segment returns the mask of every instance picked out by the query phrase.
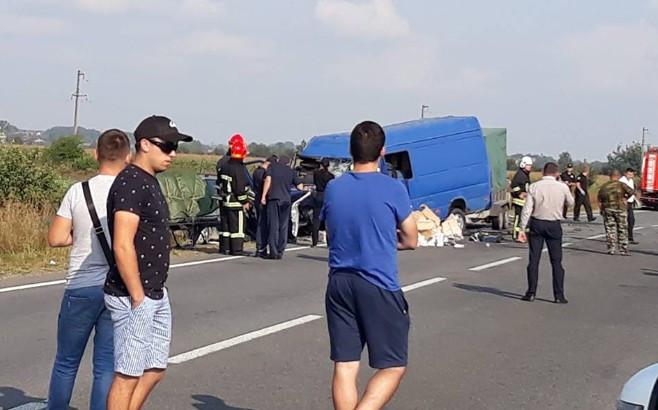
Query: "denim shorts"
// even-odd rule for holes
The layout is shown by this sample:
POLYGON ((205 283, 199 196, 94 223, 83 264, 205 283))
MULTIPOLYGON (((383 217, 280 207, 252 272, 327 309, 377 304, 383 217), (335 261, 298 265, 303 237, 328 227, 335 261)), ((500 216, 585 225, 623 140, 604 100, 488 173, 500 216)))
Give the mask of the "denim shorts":
POLYGON ((167 292, 165 288, 163 299, 157 300, 146 297, 135 309, 131 309, 131 298, 105 295, 105 303, 111 315, 114 329, 114 340, 115 372, 134 377, 141 377, 145 371, 151 369, 166 369, 168 360, 171 337, 171 310, 167 292))
POLYGON ((406 366, 408 354, 408 335, 410 326, 409 307, 402 291, 389 291, 378 287, 354 273, 335 272, 330 275, 325 300, 331 351, 331 359, 335 362, 359 361, 364 345, 368 347, 370 367, 377 369, 406 366))

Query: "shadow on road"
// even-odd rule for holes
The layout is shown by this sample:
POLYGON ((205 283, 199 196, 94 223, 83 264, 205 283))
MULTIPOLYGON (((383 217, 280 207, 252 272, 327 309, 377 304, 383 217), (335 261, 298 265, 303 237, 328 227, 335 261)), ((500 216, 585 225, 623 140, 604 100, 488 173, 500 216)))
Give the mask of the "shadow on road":
MULTIPOLYGON (((474 285, 463 284, 459 283, 454 283, 453 287, 463 290, 473 292, 490 294, 502 297, 513 299, 520 300, 523 294, 521 294, 505 291, 497 288, 474 285)), ((554 301, 540 298, 536 298, 535 300, 552 303, 554 301)))
POLYGON ((642 269, 643 274, 647 276, 657 276, 658 278, 658 270, 650 269, 642 269))
POLYGON ((195 409, 202 410, 253 410, 251 409, 235 407, 226 404, 224 400, 214 396, 197 394, 199 395, 192 395, 192 399, 199 403, 192 403, 192 405, 195 409))
POLYGON ((597 250, 578 247, 570 246, 564 248, 564 251, 574 251, 591 253, 609 256, 607 252, 607 250, 597 250))
POLYGON ((297 257, 303 259, 313 260, 322 262, 326 262, 325 263, 329 261, 329 258, 327 257, 320 256, 316 256, 305 254, 298 254, 297 257))
POLYGON ((0 387, 0 409, 10 409, 27 404, 37 402, 42 404, 45 400, 41 398, 26 396, 25 392, 19 389, 12 387, 0 387))

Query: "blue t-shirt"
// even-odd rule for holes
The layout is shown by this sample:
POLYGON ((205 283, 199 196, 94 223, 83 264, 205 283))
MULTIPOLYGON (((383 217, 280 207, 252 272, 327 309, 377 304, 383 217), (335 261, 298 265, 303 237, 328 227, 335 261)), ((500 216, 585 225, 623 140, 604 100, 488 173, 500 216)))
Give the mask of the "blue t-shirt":
POLYGON ((349 172, 327 184, 321 218, 326 220, 330 246, 330 275, 336 271, 356 273, 374 285, 389 291, 396 291, 400 289, 398 277, 397 242, 397 226, 410 215, 412 208, 408 192, 401 182, 379 172, 365 173, 355 173, 349 172))

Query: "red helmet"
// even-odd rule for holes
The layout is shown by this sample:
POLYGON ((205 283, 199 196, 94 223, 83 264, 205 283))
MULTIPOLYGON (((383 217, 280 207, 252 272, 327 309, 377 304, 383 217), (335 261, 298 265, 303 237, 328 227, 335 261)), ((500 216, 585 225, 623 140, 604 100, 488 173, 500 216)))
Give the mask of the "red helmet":
POLYGON ((234 134, 230 139, 228 143, 229 148, 230 147, 235 143, 239 141, 243 143, 245 143, 245 141, 241 134, 234 134))
POLYGON ((231 158, 239 159, 243 159, 246 158, 248 151, 247 146, 244 140, 236 140, 230 145, 231 153, 231 158))

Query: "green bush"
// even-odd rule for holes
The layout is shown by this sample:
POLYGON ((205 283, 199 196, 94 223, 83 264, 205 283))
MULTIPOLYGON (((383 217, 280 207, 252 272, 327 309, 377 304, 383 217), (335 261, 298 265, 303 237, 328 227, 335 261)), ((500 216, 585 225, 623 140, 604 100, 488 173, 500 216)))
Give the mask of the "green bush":
POLYGON ((98 163, 93 157, 93 156, 85 152, 82 157, 73 160, 72 165, 74 169, 83 171, 94 170, 98 169, 98 163))
POLYGON ((53 167, 48 165, 44 157, 47 153, 45 149, 33 148, 25 148, 14 146, 2 146, 0 150, 0 203, 13 200, 43 204, 55 204, 60 201, 69 185, 69 181, 62 177, 53 167))
POLYGON ((47 150, 47 156, 54 164, 71 164, 83 158, 86 153, 82 147, 83 140, 81 136, 73 135, 71 136, 63 136, 56 139, 47 150))

